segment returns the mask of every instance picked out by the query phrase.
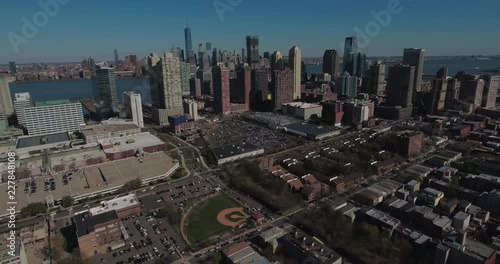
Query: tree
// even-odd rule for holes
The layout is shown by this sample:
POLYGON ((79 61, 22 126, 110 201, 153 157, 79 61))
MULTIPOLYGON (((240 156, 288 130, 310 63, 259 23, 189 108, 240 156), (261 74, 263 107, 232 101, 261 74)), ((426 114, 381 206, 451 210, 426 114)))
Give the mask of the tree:
POLYGON ((39 202, 41 203, 31 203, 21 209, 21 215, 24 217, 28 217, 35 216, 39 214, 42 214, 47 212, 47 206, 43 203, 39 202))
POLYGON ((66 196, 62 197, 61 201, 61 205, 66 208, 69 207, 73 206, 74 203, 74 199, 70 196, 66 196))
POLYGON ((119 192, 128 192, 133 190, 138 189, 142 186, 142 181, 138 178, 125 183, 119 190, 119 192))
POLYGON ((217 264, 219 264, 220 263, 222 259, 221 254, 220 252, 217 252, 213 254, 211 258, 212 259, 212 263, 217 264))
POLYGON ((18 179, 25 179, 31 177, 31 170, 25 167, 22 167, 15 171, 16 177, 18 179))
POLYGON ((74 170, 76 168, 76 164, 77 163, 73 162, 69 165, 69 170, 74 170))

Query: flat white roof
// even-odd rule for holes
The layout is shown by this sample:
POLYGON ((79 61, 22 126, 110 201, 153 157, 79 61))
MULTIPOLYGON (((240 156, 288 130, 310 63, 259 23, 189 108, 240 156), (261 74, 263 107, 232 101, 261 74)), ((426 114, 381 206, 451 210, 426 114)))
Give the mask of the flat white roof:
POLYGON ((98 143, 104 146, 109 145, 113 145, 113 148, 108 149, 104 149, 104 153, 113 153, 125 151, 130 150, 136 150, 141 148, 165 144, 163 141, 148 132, 123 137, 107 139, 99 140, 98 139, 98 143))
POLYGON ((302 102, 292 102, 283 104, 288 106, 300 108, 311 108, 322 107, 321 105, 308 103, 302 102))
POLYGON ((100 206, 91 208, 89 209, 89 213, 93 216, 97 215, 111 211, 115 211, 119 210, 133 206, 139 205, 139 202, 135 195, 136 194, 130 194, 125 196, 124 196, 113 199, 106 201, 102 201, 100 206))

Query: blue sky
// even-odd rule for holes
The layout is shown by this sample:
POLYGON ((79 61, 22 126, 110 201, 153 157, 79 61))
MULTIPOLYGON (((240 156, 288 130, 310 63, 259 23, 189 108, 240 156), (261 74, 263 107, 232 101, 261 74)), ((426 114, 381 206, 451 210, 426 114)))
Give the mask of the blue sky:
MULTIPOLYGON (((18 54, 13 48, 8 36, 16 35, 22 37, 23 17, 33 22, 33 16, 43 10, 36 0, 3 0, 0 5, 0 16, 2 20, 0 27, 0 65, 12 60, 20 62, 45 61, 80 61, 89 55, 101 60, 113 59, 113 49, 117 48, 121 57, 127 54, 137 54, 142 57, 151 52, 162 53, 170 50, 173 43, 184 48, 183 30, 188 19, 192 30, 193 48, 199 43, 212 42, 212 47, 241 51, 245 44, 245 35, 255 34, 260 36, 260 52, 279 50, 285 54, 294 45, 300 46, 304 57, 321 56, 325 49, 338 49, 346 36, 355 35, 356 26, 364 33, 366 24, 375 22, 372 11, 388 10, 388 3, 395 0, 369 0, 347 1, 319 0, 314 1, 292 0, 167 0, 40 0, 44 2, 59 1, 68 3, 59 6, 59 11, 38 28, 38 33, 33 37, 24 39, 27 43, 18 43, 18 54), (231 8, 219 16, 213 3, 225 4, 231 8)), ((385 27, 381 26, 379 34, 370 38, 370 43, 362 50, 370 56, 401 55, 404 47, 426 48, 426 55, 487 55, 500 54, 500 14, 500 0, 459 1, 399 0, 402 12, 391 15, 390 23, 385 27)))

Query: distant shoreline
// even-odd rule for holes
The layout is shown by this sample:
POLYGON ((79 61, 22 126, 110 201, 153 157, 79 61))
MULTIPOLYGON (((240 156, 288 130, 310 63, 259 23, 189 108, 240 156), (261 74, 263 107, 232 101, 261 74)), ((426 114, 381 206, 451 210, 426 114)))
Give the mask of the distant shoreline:
MULTIPOLYGON (((10 84, 15 83, 34 83, 45 82, 60 81, 85 80, 91 80, 91 78, 77 78, 79 79, 73 78, 69 78, 67 79, 54 79, 38 80, 20 81, 14 81, 10 82, 10 84)), ((131 78, 138 79, 142 79, 146 77, 141 77, 123 76, 117 76, 114 78, 119 79, 131 78)))

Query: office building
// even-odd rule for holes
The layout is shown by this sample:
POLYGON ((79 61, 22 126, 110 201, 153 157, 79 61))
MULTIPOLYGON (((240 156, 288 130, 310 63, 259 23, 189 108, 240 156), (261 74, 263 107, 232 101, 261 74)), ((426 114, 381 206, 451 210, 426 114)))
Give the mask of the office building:
POLYGON ((460 89, 461 85, 461 82, 455 78, 448 78, 448 84, 446 93, 445 104, 445 108, 449 108, 448 109, 452 107, 454 102, 459 98, 460 89))
POLYGON ((272 99, 272 95, 269 88, 269 79, 270 73, 269 69, 265 68, 259 68, 252 71, 252 98, 251 103, 253 108, 259 109, 263 107, 263 103, 272 99))
POLYGON ((424 96, 424 106, 426 114, 431 115, 435 115, 439 111, 445 109, 446 96, 448 88, 448 83, 449 79, 436 79, 431 82, 433 87, 430 92, 426 93, 424 96))
POLYGON ((367 75, 363 80, 364 91, 370 94, 379 96, 384 94, 385 88, 385 63, 378 61, 370 66, 367 75))
POLYGON ((444 79, 448 77, 448 69, 446 67, 442 67, 437 71, 436 75, 436 79, 444 79))
POLYGON ((323 59, 323 73, 326 73, 333 77, 337 77, 339 75, 340 69, 340 59, 337 50, 327 50, 324 52, 323 59))
POLYGON ((278 51, 275 51, 271 56, 271 60, 270 65, 271 63, 271 69, 274 70, 282 70, 284 67, 283 58, 282 54, 278 51))
POLYGON ((190 99, 184 99, 183 104, 184 109, 184 113, 189 116, 189 119, 191 119, 195 121, 199 119, 198 110, 198 105, 197 101, 190 99))
POLYGON ((143 128, 144 126, 143 116, 142 109, 142 103, 141 96, 139 93, 131 92, 124 92, 124 104, 126 112, 127 118, 131 118, 132 119, 134 124, 138 126, 139 128, 143 128))
POLYGON ((207 52, 212 51, 212 46, 211 42, 206 42, 205 49, 207 52))
POLYGON ((423 73, 424 58, 424 54, 425 50, 423 49, 409 48, 405 48, 404 51, 402 64, 412 66, 416 67, 415 68, 414 72, 413 89, 414 89, 413 94, 414 98, 416 96, 416 92, 420 92, 421 90, 422 77, 423 73))
POLYGON ((336 78, 335 85, 335 91, 337 95, 351 97, 351 98, 356 96, 357 94, 357 86, 358 78, 354 76, 352 76, 347 72, 336 78))
MULTIPOLYGON (((357 48, 357 37, 353 36, 351 37, 347 37, 345 41, 344 51, 343 62, 343 68, 344 68, 343 72, 347 71, 347 65, 349 65, 351 60, 352 54, 356 54, 358 53, 357 48)), ((352 74, 354 73, 350 72, 351 75, 354 75, 352 74)))
POLYGON ((196 76, 199 80, 200 78, 201 88, 201 93, 204 94, 208 94, 212 95, 213 93, 213 85, 212 74, 212 70, 208 69, 207 70, 199 69, 196 74, 196 76))
POLYGON ((115 59, 114 63, 114 67, 115 71, 118 71, 119 69, 119 61, 118 50, 116 49, 114 49, 114 59, 115 59))
POLYGON ((344 109, 343 123, 347 125, 353 125, 362 124, 367 121, 373 116, 373 102, 367 101, 352 100, 350 101, 344 101, 344 109))
POLYGON ((18 122, 19 125, 24 125, 26 124, 26 120, 24 114, 24 108, 31 107, 33 106, 31 99, 31 97, 29 93, 17 93, 15 94, 14 103, 14 107, 18 122))
POLYGON ((289 54, 289 66, 293 72, 293 100, 300 99, 301 93, 301 81, 302 67, 301 50, 296 46, 295 46, 290 49, 289 54))
POLYGON ((185 30, 184 28, 185 46, 185 52, 188 57, 184 58, 187 60, 185 61, 189 61, 191 59, 189 56, 190 52, 194 50, 192 50, 192 45, 191 30, 189 26, 187 24, 185 30))
POLYGON ((76 227, 76 235, 78 242, 78 247, 82 258, 87 258, 94 255, 107 253, 111 245, 122 240, 121 221, 114 210, 95 215, 92 215, 88 212, 76 215, 73 217, 73 221, 76 227))
POLYGON ((496 99, 498 95, 498 93, 500 89, 500 75, 485 75, 481 77, 483 78, 485 82, 483 92, 482 101, 481 106, 485 108, 494 108, 496 104, 496 99))
POLYGON ((191 78, 190 81, 190 95, 196 97, 201 97, 202 93, 201 88, 201 83, 200 79, 196 78, 191 78))
POLYGON ((252 80, 252 70, 248 67, 239 67, 236 69, 237 99, 238 103, 243 104, 246 106, 244 108, 246 112, 250 110, 250 96, 252 80))
POLYGON ((326 101, 322 103, 323 108, 322 111, 321 117, 324 122, 330 125, 340 126, 343 118, 344 112, 344 103, 341 101, 336 100, 338 101, 326 101))
POLYGON ((217 64, 220 60, 218 50, 217 48, 214 48, 212 54, 212 66, 216 66, 217 64))
POLYGON ((181 65, 180 59, 172 53, 165 53, 163 57, 158 58, 156 55, 152 55, 150 60, 157 63, 153 68, 153 72, 150 76, 151 94, 153 106, 155 107, 155 111, 153 111, 153 118, 158 124, 163 125, 168 123, 168 116, 183 114, 182 95, 182 88, 181 65))
POLYGON ((80 103, 72 103, 68 100, 59 100, 55 101, 38 102, 33 107, 24 108, 24 113, 27 131, 29 135, 36 135, 60 132, 72 132, 79 131, 82 126, 84 126, 82 107, 80 103))
POLYGON ((10 60, 9 65, 10 74, 14 75, 17 74, 17 66, 15 61, 11 61, 10 60))
POLYGON ((219 66, 212 69, 213 82, 214 98, 214 108, 215 112, 224 115, 230 114, 231 109, 230 102, 230 89, 229 70, 223 66, 219 66))
POLYGON ((294 78, 295 78, 293 70, 287 67, 282 70, 276 70, 272 72, 271 83, 272 97, 273 105, 273 109, 280 110, 283 104, 288 103, 294 101, 294 78))
MULTIPOLYGON (((191 76, 190 67, 189 63, 186 63, 181 61, 180 64, 180 68, 182 92, 182 96, 189 96, 190 94, 190 82, 191 76)), ((180 55, 179 58, 182 58, 180 55)))
POLYGON ((103 114, 103 117, 108 117, 107 114, 112 116, 114 112, 115 113, 119 112, 116 86, 115 73, 114 69, 109 67, 103 66, 97 66, 96 74, 93 80, 93 94, 94 100, 96 104, 96 108, 100 109, 99 112, 103 114))
POLYGON ((2 78, 0 78, 0 113, 4 113, 7 117, 13 114, 14 110, 11 97, 9 84, 7 80, 2 78))
POLYGON ((96 70, 96 63, 94 58, 93 57, 89 57, 87 61, 90 70, 96 70))
POLYGON ((483 93, 485 85, 485 81, 477 76, 467 74, 463 72, 458 72, 456 78, 460 81, 461 85, 460 88, 459 99, 467 103, 472 104, 476 107, 481 106, 483 99, 483 93))
POLYGON ((400 106, 404 108, 411 107, 412 105, 412 99, 414 80, 415 68, 414 66, 400 65, 394 65, 389 68, 389 73, 387 81, 386 92, 387 95, 386 100, 386 104, 393 106, 400 106))
POLYGON ((368 68, 368 66, 366 58, 366 54, 362 53, 358 53, 356 57, 355 56, 356 62, 355 76, 360 77, 364 77, 368 68))
POLYGON ((210 68, 210 56, 206 53, 203 52, 200 57, 199 59, 200 61, 200 68, 204 69, 205 70, 209 70, 210 68))
POLYGON ((259 37, 255 35, 252 36, 248 35, 250 36, 246 36, 246 47, 247 55, 246 57, 248 65, 253 69, 255 69, 259 66, 260 62, 259 47, 259 37))

